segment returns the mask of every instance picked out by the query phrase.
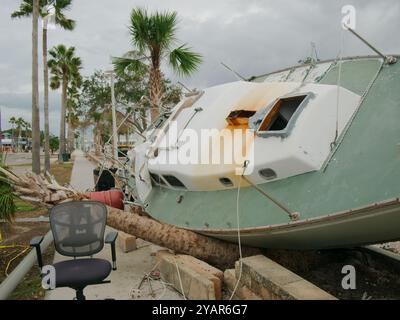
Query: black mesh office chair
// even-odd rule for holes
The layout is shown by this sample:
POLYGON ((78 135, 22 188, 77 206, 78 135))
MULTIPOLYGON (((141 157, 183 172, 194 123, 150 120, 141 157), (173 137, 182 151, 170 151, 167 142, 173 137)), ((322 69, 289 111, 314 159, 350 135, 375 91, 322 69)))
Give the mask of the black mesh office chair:
MULTIPOLYGON (((76 290, 76 300, 85 300, 83 292, 84 288, 89 285, 101 284, 111 282, 105 280, 111 272, 111 269, 116 270, 116 262, 115 241, 118 235, 118 232, 110 232, 104 241, 104 236, 107 214, 107 209, 102 203, 91 201, 73 201, 54 206, 50 211, 50 223, 56 251, 62 255, 72 257, 75 259, 60 262, 53 264, 56 272, 55 282, 56 288, 63 287, 69 287, 76 290), (104 242, 111 244, 112 261, 113 265, 107 260, 93 258, 92 256, 102 250, 104 246, 104 242)), ((39 267, 42 269, 43 265, 40 247, 43 237, 36 237, 31 240, 30 245, 36 248, 39 267)))

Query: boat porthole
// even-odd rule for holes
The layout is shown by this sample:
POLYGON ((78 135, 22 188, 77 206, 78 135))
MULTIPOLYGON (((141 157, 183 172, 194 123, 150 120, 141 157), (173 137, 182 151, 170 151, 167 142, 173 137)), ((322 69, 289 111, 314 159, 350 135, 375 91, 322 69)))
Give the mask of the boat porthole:
POLYGON ((233 183, 229 178, 223 177, 219 179, 220 183, 226 187, 232 187, 233 185, 233 183))
POLYGON ((260 175, 267 180, 271 180, 277 178, 277 175, 275 171, 269 168, 265 168, 267 169, 261 169, 259 172, 260 175))

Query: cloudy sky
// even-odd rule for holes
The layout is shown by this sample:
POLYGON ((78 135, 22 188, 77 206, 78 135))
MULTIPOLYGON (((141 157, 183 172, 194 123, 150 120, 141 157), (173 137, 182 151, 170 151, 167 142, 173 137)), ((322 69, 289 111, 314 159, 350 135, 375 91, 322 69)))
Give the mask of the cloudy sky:
MULTIPOLYGON (((66 14, 77 21, 77 28, 72 32, 52 30, 49 35, 49 48, 60 43, 75 46, 84 63, 83 75, 89 75, 96 69, 110 69, 110 56, 118 56, 131 49, 129 35, 127 29, 131 9, 138 6, 145 7, 151 10, 176 10, 180 19, 178 38, 203 55, 204 62, 199 71, 192 78, 179 79, 189 87, 201 88, 235 80, 234 76, 220 65, 221 60, 245 76, 261 74, 297 64, 298 60, 310 55, 310 42, 315 42, 320 59, 335 58, 339 52, 341 11, 342 5, 351 4, 357 9, 357 30, 376 46, 386 53, 400 53, 400 41, 398 34, 400 27, 400 1, 396 0, 377 1, 371 0, 329 0, 180 0, 73 0, 73 8, 66 14)), ((31 93, 31 21, 27 19, 11 20, 10 13, 18 7, 20 0, 0 0, 0 105, 2 113, 2 128, 9 127, 8 122, 9 116, 21 116, 30 121, 31 93)), ((60 92, 52 92, 50 98, 50 132, 57 134, 59 125, 60 92)), ((370 50, 351 35, 345 35, 344 55, 371 54, 370 50)), ((174 81, 179 80, 165 67, 164 73, 174 81)), ((40 88, 41 97, 44 89, 40 88)))

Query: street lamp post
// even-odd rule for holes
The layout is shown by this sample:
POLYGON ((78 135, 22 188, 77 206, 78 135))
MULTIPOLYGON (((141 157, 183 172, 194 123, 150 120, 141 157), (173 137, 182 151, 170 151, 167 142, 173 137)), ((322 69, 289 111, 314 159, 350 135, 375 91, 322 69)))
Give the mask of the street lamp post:
POLYGON ((106 72, 109 76, 110 74, 111 84, 111 90, 112 110, 112 138, 113 156, 115 160, 118 160, 118 155, 117 138, 117 134, 116 113, 116 103, 115 98, 114 77, 114 72, 112 71, 108 71, 106 72))

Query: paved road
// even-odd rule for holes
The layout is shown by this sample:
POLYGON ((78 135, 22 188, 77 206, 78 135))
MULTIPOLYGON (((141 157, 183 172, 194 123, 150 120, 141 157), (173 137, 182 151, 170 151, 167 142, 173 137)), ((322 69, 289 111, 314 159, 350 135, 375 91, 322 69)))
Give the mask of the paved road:
MULTIPOLYGON (((6 157, 6 165, 10 167, 14 173, 19 174, 23 174, 27 172, 31 172, 32 160, 32 154, 30 153, 8 153, 6 157)), ((56 161, 58 157, 57 154, 53 154, 55 155, 51 155, 50 162, 52 163, 56 161)), ((41 163, 42 169, 44 166, 44 154, 41 154, 41 163)))

